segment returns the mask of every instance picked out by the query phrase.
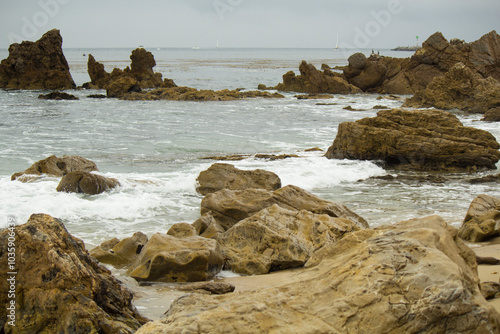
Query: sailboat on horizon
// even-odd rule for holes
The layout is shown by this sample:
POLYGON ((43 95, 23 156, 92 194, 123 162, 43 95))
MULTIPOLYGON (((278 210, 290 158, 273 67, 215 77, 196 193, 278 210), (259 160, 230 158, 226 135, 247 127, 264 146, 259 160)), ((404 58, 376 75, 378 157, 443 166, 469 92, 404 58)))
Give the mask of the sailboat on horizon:
POLYGON ((335 46, 334 50, 339 50, 339 35, 337 34, 336 46, 335 46))

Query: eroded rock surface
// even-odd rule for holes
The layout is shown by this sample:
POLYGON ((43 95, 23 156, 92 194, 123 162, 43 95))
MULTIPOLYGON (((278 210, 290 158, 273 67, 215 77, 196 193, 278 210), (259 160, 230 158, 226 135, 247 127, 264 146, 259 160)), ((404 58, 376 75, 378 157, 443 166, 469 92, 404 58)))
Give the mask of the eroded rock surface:
POLYGON ((483 194, 478 196, 472 201, 462 225, 459 230, 459 235, 462 239, 474 242, 480 242, 500 235, 500 199, 483 194))

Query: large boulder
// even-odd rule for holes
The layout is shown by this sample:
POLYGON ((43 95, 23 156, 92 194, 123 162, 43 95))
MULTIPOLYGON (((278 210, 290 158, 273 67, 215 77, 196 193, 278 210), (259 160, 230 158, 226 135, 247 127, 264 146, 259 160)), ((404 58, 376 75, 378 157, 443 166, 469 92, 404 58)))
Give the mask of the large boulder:
POLYGON ((500 235, 500 199, 483 194, 478 196, 472 201, 462 225, 459 230, 459 235, 462 239, 474 242, 480 242, 500 235))
POLYGON ((64 156, 60 158, 53 155, 45 159, 38 161, 23 172, 16 173, 11 176, 11 180, 19 179, 22 182, 24 175, 45 175, 57 177, 61 177, 73 171, 83 171, 87 172, 98 171, 96 164, 92 161, 79 156, 64 156))
POLYGON ((106 93, 107 97, 121 97, 127 93, 135 91, 136 92, 141 91, 138 81, 130 76, 125 75, 109 82, 106 89, 106 93))
POLYGON ((222 269, 223 261, 223 257, 218 244, 215 240, 196 236, 181 238, 177 238, 173 236, 164 234, 156 233, 149 240, 142 249, 140 255, 128 270, 128 274, 138 281, 175 282, 186 282, 203 281, 211 279, 222 269))
POLYGON ((489 122, 500 122, 500 107, 496 107, 489 110, 485 113, 483 119, 482 117, 482 121, 489 122))
POLYGON ((70 73, 68 64, 62 50, 62 38, 58 29, 53 29, 44 34, 38 41, 34 42, 25 41, 20 44, 16 43, 9 46, 9 56, 0 63, 0 88, 21 89, 72 89, 76 87, 70 73))
POLYGON ((315 214, 305 210, 300 211, 284 209, 275 203, 274 205, 259 212, 241 221, 222 234, 217 237, 227 261, 227 267, 234 272, 249 275, 266 274, 272 271, 298 267, 303 266, 316 250, 330 243, 337 242, 344 234, 361 229, 349 219, 341 218, 334 218, 325 214, 315 214))
POLYGON ((92 195, 96 195, 108 190, 112 189, 120 185, 116 179, 112 178, 108 178, 101 175, 96 174, 83 171, 74 171, 63 176, 61 180, 56 189, 59 192, 78 193, 82 193, 92 195))
POLYGON ((480 113, 484 113, 492 108, 500 106, 500 82, 491 77, 484 79, 476 72, 467 67, 462 63, 456 63, 444 76, 436 77, 432 81, 425 89, 418 92, 404 103, 403 107, 425 108, 430 107, 447 110, 452 109, 458 109, 470 112, 480 113))
POLYGON ((340 123, 336 138, 326 154, 327 158, 338 159, 382 160, 390 167, 417 170, 458 171, 484 169, 496 169, 495 165, 500 158, 499 145, 494 136, 487 131, 463 126, 456 116, 448 112, 436 110, 415 110, 393 109, 378 112, 376 117, 362 119, 355 122, 340 123))
POLYGON ((383 63, 379 62, 379 57, 372 57, 368 60, 362 53, 357 53, 348 58, 349 64, 344 70, 344 74, 347 78, 348 82, 364 91, 380 86, 386 78, 387 67, 383 63))
POLYGON ((261 189, 248 189, 241 191, 233 191, 225 189, 209 194, 202 199, 201 210, 202 215, 209 213, 227 230, 240 221, 249 217, 258 212, 275 204, 286 209, 299 211, 304 210, 317 214, 326 214, 332 217, 336 217, 349 219, 361 228, 368 228, 368 223, 361 217, 342 204, 324 200, 298 187, 292 185, 288 185, 272 192, 261 189))
POLYGON ((148 320, 139 315, 132 303, 133 295, 104 267, 88 254, 82 241, 70 235, 61 221, 44 214, 37 214, 31 216, 26 224, 9 228, 0 232, 0 262, 3 269, 0 273, 0 287, 3 292, 0 296, 0 332, 9 333, 133 333, 148 320), (15 328, 7 323, 13 318, 7 318, 6 307, 15 301, 15 328), (16 296, 10 296, 6 291, 11 291, 16 296))
POLYGON ((143 232, 135 232, 133 236, 122 240, 114 239, 104 242, 90 251, 89 254, 102 263, 110 264, 118 268, 129 267, 138 257, 142 249, 149 239, 143 232))
POLYGON ((196 188, 197 192, 204 195, 218 191, 222 189, 237 190, 244 190, 250 188, 264 189, 272 191, 281 187, 281 180, 275 173, 259 169, 255 170, 240 170, 230 164, 220 163, 215 163, 206 170, 201 172, 197 179, 198 186, 196 188))
POLYGON ((307 262, 306 268, 293 271, 271 287, 218 296, 192 295, 177 299, 163 318, 144 325, 136 334, 175 333, 271 333, 460 333, 464 334, 483 333, 498 333, 500 329, 500 314, 481 296, 474 253, 464 245, 456 235, 456 229, 449 227, 440 217, 434 216, 409 221, 373 230, 367 229, 348 234, 337 243, 324 247, 307 262))
POLYGON ((345 77, 338 73, 333 72, 327 68, 322 71, 317 70, 314 65, 309 64, 305 61, 302 61, 299 67, 300 75, 296 76, 293 70, 283 75, 283 82, 272 88, 282 91, 289 91, 305 93, 348 94, 361 93, 360 89, 352 85, 345 80, 345 77))

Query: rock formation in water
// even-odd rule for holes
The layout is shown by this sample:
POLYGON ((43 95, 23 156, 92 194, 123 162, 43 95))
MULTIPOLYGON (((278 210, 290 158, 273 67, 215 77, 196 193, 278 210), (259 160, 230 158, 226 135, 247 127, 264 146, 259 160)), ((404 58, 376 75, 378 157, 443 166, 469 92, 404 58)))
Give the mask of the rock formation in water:
POLYGON ((52 92, 47 94, 41 94, 37 97, 40 99, 51 100, 79 100, 79 98, 71 94, 70 94, 63 92, 57 91, 52 92))
POLYGON ((9 46, 9 56, 0 63, 0 88, 19 89, 72 89, 76 87, 70 73, 68 64, 62 50, 62 38, 58 29, 53 29, 44 34, 38 41, 34 42, 25 41, 20 44, 16 43, 9 46))
POLYGON ((496 169, 495 164, 500 160, 499 144, 494 136, 486 131, 469 127, 464 127, 457 117, 447 111, 431 110, 411 110, 396 109, 392 110, 383 110, 377 113, 376 117, 362 119, 355 122, 340 123, 336 138, 326 154, 327 158, 338 159, 382 160, 390 167, 415 170, 460 171, 472 171, 484 169, 496 169))
POLYGON ((148 320, 139 315, 132 303, 132 293, 128 290, 104 267, 88 254, 82 241, 70 235, 61 221, 44 214, 37 214, 31 216, 26 224, 14 227, 13 231, 5 230, 0 233, 0 262, 3 269, 0 273, 0 287, 2 292, 0 296, 0 331, 8 333, 133 333, 148 320), (16 301, 15 327, 8 325, 5 306, 10 304, 12 300, 16 301), (15 269, 7 270, 9 248, 15 247, 15 269), (11 283, 15 286, 15 299, 10 299, 7 292, 11 283), (9 246, 9 241, 14 239, 14 246, 9 246), (17 274, 9 274, 13 270, 17 274), (15 281, 9 281, 13 276, 15 281))
POLYGON ((271 287, 218 296, 192 295, 177 299, 162 319, 145 324, 136 334, 173 333, 179 332, 194 333, 270 333, 468 333, 496 333, 500 331, 500 315, 483 297, 480 290, 474 253, 458 238, 456 229, 447 225, 440 217, 433 216, 373 229, 365 229, 347 234, 337 243, 327 245, 316 252, 303 269, 291 273, 271 287))
POLYGON ((89 254, 95 258, 100 262, 110 264, 118 268, 129 267, 138 257, 142 249, 149 239, 143 232, 136 232, 133 236, 122 240, 115 238, 102 243, 90 251, 89 254))
POLYGON ((78 170, 70 172, 62 177, 62 178, 56 189, 58 192, 79 193, 92 195, 96 195, 119 186, 120 184, 115 178, 109 178, 96 174, 78 170))
POLYGON ((500 107, 497 107, 490 109, 485 113, 483 118, 482 121, 489 122, 500 122, 500 107))
POLYGON ((462 239, 474 242, 481 242, 496 237, 500 235, 500 199, 486 195, 480 195, 472 201, 465 218, 459 230, 459 235, 462 239))

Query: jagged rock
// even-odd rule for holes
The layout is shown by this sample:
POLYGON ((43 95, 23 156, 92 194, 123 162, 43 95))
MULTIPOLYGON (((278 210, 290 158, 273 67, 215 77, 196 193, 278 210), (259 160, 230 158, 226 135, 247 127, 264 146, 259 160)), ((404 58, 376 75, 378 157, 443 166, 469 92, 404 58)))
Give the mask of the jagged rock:
POLYGON ((185 238, 195 236, 197 235, 197 232, 195 228, 192 224, 184 223, 176 223, 178 224, 173 224, 169 230, 168 230, 167 234, 173 236, 177 238, 185 238))
POLYGON ((500 283, 498 282, 483 282, 480 284, 480 288, 483 295, 486 300, 497 298, 500 294, 500 283))
POLYGON ((224 228, 220 225, 212 215, 210 211, 205 213, 196 221, 192 224, 195 229, 197 234, 203 237, 208 238, 216 239, 218 235, 225 232, 224 228))
POLYGON ((218 91, 208 90, 198 90, 194 88, 186 87, 171 87, 169 88, 160 88, 150 91, 138 93, 129 93, 122 96, 121 99, 126 100, 166 100, 189 101, 228 101, 247 98, 283 98, 283 95, 276 93, 271 93, 263 91, 250 91, 228 90, 226 89, 218 91))
POLYGON ((111 77, 110 74, 105 71, 104 65, 96 61, 94 57, 90 54, 89 54, 87 63, 88 73, 91 80, 92 85, 99 89, 106 88, 108 84, 111 77))
POLYGON ((90 251, 89 254, 102 263, 110 264, 117 268, 129 267, 138 257, 142 249, 149 239, 143 232, 136 232, 132 237, 126 238, 120 241, 116 238, 104 242, 90 251))
POLYGON ((3 292, 0 296, 0 304, 4 306, 0 310, 0 328, 3 333, 133 333, 148 320, 139 315, 132 303, 133 295, 104 267, 88 254, 82 241, 70 235, 62 223, 48 215, 37 214, 31 216, 26 224, 15 227, 13 231, 3 230, 0 234, 0 262, 3 269, 0 273, 0 287, 3 292), (16 304, 15 327, 9 325, 5 307, 10 303, 7 292, 10 286, 8 280, 15 275, 15 298, 16 304), (9 239, 13 234, 15 239, 15 269, 8 270, 9 239), (16 275, 10 274, 9 271, 17 271, 16 275))
POLYGON ((177 238, 170 235, 164 235, 156 233, 149 240, 142 250, 138 258, 128 271, 129 275, 138 281, 175 282, 186 282, 203 281, 211 279, 221 270, 223 263, 223 257, 218 244, 215 240, 205 238, 198 236, 183 238, 177 238))
POLYGON ((63 92, 56 91, 48 94, 42 94, 38 96, 39 99, 54 100, 79 100, 79 98, 71 94, 70 94, 63 92))
POLYGON ((0 88, 21 89, 72 89, 76 87, 70 73, 68 64, 62 50, 62 38, 58 29, 54 29, 45 33, 38 41, 34 42, 25 41, 20 44, 16 43, 9 46, 9 56, 0 63, 0 88))
POLYGON ((474 242, 480 242, 500 235, 500 199, 486 195, 478 195, 472 202, 461 226, 459 230, 459 235, 462 239, 474 242))
POLYGON ((121 97, 127 93, 132 92, 140 92, 141 90, 138 81, 133 78, 129 76, 122 76, 117 79, 111 82, 107 85, 106 92, 107 97, 121 97))
POLYGON ((362 53, 358 53, 348 58, 350 64, 344 69, 344 73, 349 83, 359 88, 364 91, 380 86, 386 78, 387 67, 376 59, 370 58, 369 62, 362 53))
POLYGON ((491 122, 500 122, 500 107, 496 107, 489 110, 485 113, 483 118, 482 121, 491 122))
POLYGON ((78 193, 82 193, 92 195, 96 195, 108 190, 116 187, 120 185, 118 181, 113 178, 109 178, 96 174, 83 171, 73 171, 63 176, 61 180, 56 189, 59 192, 78 193))
POLYGON ((299 67, 300 75, 296 77, 295 72, 291 71, 283 75, 283 82, 273 88, 282 91, 289 91, 314 94, 350 94, 361 93, 360 89, 348 83, 342 75, 334 72, 329 69, 326 69, 322 72, 316 69, 313 64, 309 64, 303 60, 299 67))
POLYGON ((483 79, 479 74, 474 72, 462 63, 457 63, 445 75, 433 79, 431 83, 423 90, 418 92, 404 103, 403 107, 409 107, 420 108, 433 107, 445 110, 454 109, 458 109, 470 112, 483 113, 494 107, 500 106, 500 82, 492 78, 483 79))
POLYGON ((34 164, 23 172, 16 173, 11 176, 11 180, 17 180, 23 181, 23 175, 40 175, 45 174, 49 176, 61 177, 73 171, 85 171, 87 172, 98 171, 96 164, 89 160, 79 156, 64 156, 60 158, 54 155, 39 161, 34 164))
POLYGON ((230 164, 220 163, 215 163, 206 170, 201 172, 197 179, 198 186, 196 187, 196 191, 201 194, 204 195, 218 191, 222 189, 237 190, 244 190, 250 188, 263 189, 272 191, 281 187, 281 180, 275 173, 259 169, 255 170, 241 170, 230 164))
POLYGON ((271 287, 218 296, 202 295, 192 295, 177 299, 162 319, 151 322, 142 327, 136 334, 175 333, 179 332, 208 333, 374 333, 497 333, 500 329, 500 315, 481 295, 473 252, 456 237, 456 230, 448 225, 439 217, 434 216, 405 222, 373 230, 368 229, 350 233, 338 242, 324 247, 306 264, 306 268, 293 271, 271 287))
POLYGON ((272 271, 298 267, 303 266, 315 251, 327 244, 337 242, 344 234, 361 229, 349 219, 341 218, 334 218, 325 214, 314 214, 305 210, 300 211, 285 209, 276 204, 270 207, 262 210, 248 218, 241 221, 222 234, 217 237, 227 261, 228 268, 237 273, 248 275, 266 274, 272 271))
POLYGON ((451 171, 475 170, 480 169, 496 169, 495 165, 500 158, 499 145, 494 136, 486 131, 469 127, 464 127, 457 117, 448 112, 436 110, 412 110, 395 109, 379 111, 376 117, 362 119, 355 122, 340 123, 336 139, 326 153, 327 158, 338 159, 383 160, 388 166, 405 169, 451 171))
POLYGON ((298 187, 292 185, 288 185, 272 192, 261 189, 248 189, 241 191, 233 191, 225 189, 207 195, 202 199, 201 210, 202 215, 209 212, 226 231, 240 221, 247 218, 264 209, 276 204, 286 209, 299 211, 304 210, 317 214, 326 214, 332 217, 336 217, 349 219, 361 228, 368 228, 368 223, 361 217, 346 207, 345 205, 324 200, 298 187))

